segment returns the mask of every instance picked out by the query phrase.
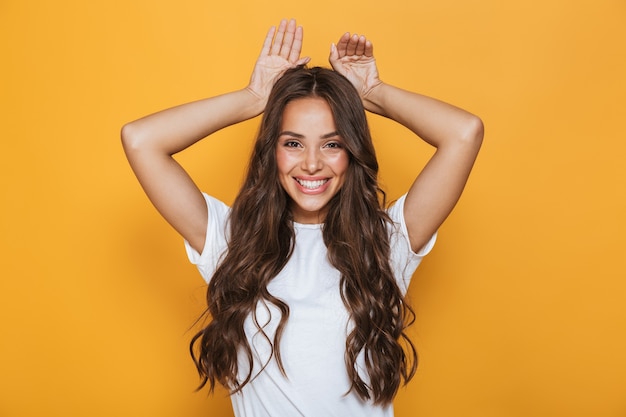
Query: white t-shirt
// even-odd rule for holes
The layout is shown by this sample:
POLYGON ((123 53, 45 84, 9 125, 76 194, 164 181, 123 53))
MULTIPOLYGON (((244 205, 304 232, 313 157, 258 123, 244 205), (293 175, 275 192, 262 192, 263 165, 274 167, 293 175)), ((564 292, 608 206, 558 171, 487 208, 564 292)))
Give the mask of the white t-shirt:
MULTIPOLYGON (((281 352, 286 378, 280 371, 274 358, 268 361, 271 351, 269 341, 258 330, 251 316, 244 323, 245 331, 254 354, 253 380, 231 398, 236 417, 290 417, 294 416, 319 417, 337 416, 341 417, 354 416, 393 417, 393 406, 381 407, 362 401, 353 391, 346 395, 350 386, 344 358, 346 337, 350 326, 346 309, 341 299, 339 286, 340 274, 327 260, 327 250, 322 237, 322 225, 294 223, 295 245, 292 256, 285 267, 268 285, 269 292, 289 305, 290 313, 281 341, 281 352), (266 363, 266 368, 259 372, 266 363)), ((188 258, 198 269, 208 283, 227 246, 227 222, 230 209, 223 203, 205 194, 209 213, 209 221, 203 254, 199 254, 185 241, 188 258)), ((396 227, 390 230, 391 265, 400 289, 405 294, 412 275, 422 259, 434 246, 436 233, 418 254, 411 251, 403 215, 404 195, 388 211, 396 227)), ((256 311, 256 320, 272 341, 280 316, 278 309, 270 304, 259 304, 256 311)), ((248 363, 243 357, 239 364, 241 380, 247 375, 248 363)))

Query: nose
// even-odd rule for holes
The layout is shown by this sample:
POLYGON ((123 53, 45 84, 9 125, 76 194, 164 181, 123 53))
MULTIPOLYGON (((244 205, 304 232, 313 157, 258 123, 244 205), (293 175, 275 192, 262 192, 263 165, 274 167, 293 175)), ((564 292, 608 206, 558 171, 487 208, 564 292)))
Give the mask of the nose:
POLYGON ((301 168, 306 172, 311 174, 316 172, 322 169, 323 165, 322 154, 321 156, 320 150, 315 147, 308 147, 305 152, 301 168))

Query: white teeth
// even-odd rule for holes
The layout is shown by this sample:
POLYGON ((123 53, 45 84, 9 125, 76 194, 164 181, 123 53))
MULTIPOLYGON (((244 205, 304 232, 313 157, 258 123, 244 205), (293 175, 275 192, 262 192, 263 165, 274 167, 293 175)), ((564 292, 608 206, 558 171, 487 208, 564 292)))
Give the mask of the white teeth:
POLYGON ((319 180, 313 181, 297 179, 295 180, 302 186, 307 189, 316 189, 320 187, 328 181, 329 180, 319 180))

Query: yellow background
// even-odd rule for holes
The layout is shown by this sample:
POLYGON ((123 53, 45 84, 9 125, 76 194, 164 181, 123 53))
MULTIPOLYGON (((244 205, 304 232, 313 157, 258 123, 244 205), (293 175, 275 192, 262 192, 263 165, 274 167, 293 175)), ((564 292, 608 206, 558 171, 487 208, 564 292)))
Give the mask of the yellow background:
MULTIPOLYGON (((267 28, 283 17, 296 17, 305 28, 305 54, 313 56, 313 64, 325 65, 329 44, 346 31, 365 33, 373 40, 383 80, 450 101, 483 117, 487 132, 480 158, 459 206, 441 230, 438 245, 417 273, 409 293, 419 318, 410 332, 422 356, 418 375, 396 398, 397 416, 449 417, 556 416, 626 417, 626 132, 626 1, 533 0, 528 2, 438 0, 336 1, 153 1, 36 1, 4 0, 0 1, 0 109, 2 145, 0 189, 0 416, 228 416, 231 412, 223 390, 212 398, 193 392, 198 378, 186 351, 193 322, 203 308, 203 282, 185 257, 181 240, 150 206, 126 163, 119 140, 121 124, 162 108, 244 86, 267 28)), ((203 189, 230 203, 236 192, 258 119, 220 132, 179 157, 203 189)), ((385 184, 392 199, 404 192, 431 152, 407 131, 387 121, 371 117, 385 184)))

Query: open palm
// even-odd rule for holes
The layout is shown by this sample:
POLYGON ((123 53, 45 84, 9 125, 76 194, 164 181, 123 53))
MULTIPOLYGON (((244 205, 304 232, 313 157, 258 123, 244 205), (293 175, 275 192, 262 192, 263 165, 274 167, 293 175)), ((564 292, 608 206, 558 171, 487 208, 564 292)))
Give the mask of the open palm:
POLYGON ((303 31, 302 27, 297 27, 294 18, 288 21, 283 19, 278 27, 274 27, 270 28, 267 34, 260 54, 255 65, 248 88, 253 94, 266 101, 273 86, 277 79, 287 70, 296 66, 305 64, 309 61, 308 57, 300 58, 303 36, 303 31))
POLYGON ((366 98, 373 88, 381 83, 379 77, 375 59, 373 55, 373 44, 364 36, 352 35, 345 33, 339 40, 336 46, 332 46, 329 60, 333 69, 346 77, 355 87, 359 93, 362 99, 366 98))

